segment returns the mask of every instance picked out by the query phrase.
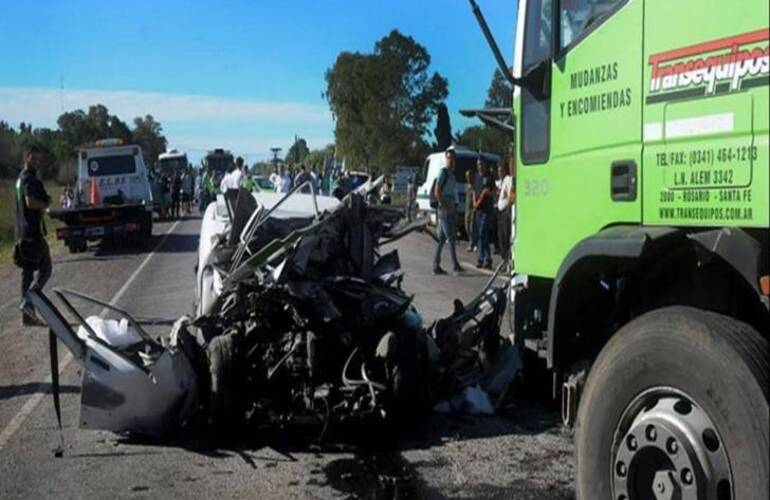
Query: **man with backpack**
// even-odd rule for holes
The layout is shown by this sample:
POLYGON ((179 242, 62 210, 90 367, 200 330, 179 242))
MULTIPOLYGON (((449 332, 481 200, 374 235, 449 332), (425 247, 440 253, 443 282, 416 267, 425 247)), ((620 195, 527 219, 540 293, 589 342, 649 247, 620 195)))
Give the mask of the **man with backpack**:
POLYGON ((431 207, 437 209, 437 246, 434 258, 433 273, 437 275, 447 273, 440 267, 441 255, 444 245, 448 240, 450 256, 452 260, 454 273, 456 274, 462 271, 456 255, 457 217, 457 208, 459 203, 456 182, 453 174, 456 154, 453 149, 447 149, 445 153, 445 165, 439 172, 431 187, 431 207))

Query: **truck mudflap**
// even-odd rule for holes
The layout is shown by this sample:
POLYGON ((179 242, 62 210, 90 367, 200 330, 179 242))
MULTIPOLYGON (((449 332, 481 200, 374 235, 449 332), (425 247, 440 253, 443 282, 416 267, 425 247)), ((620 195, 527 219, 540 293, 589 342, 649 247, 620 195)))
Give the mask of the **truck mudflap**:
POLYGON ((185 421, 193 413, 198 397, 197 376, 192 363, 175 341, 178 324, 173 331, 168 346, 161 346, 142 330, 129 315, 128 320, 140 333, 142 341, 119 349, 100 339, 67 299, 68 294, 126 315, 116 308, 73 292, 56 289, 54 291, 82 328, 79 336, 56 307, 41 290, 29 290, 26 296, 49 327, 51 331, 70 351, 82 368, 80 428, 153 435, 160 435, 166 430, 185 421))

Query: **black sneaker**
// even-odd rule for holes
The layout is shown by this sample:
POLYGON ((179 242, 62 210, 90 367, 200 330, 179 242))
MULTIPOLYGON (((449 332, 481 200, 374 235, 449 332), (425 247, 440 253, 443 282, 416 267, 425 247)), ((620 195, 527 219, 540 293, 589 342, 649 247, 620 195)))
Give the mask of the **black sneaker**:
POLYGON ((22 317, 21 322, 22 326, 46 327, 46 325, 44 322, 35 316, 30 316, 22 312, 22 317))
POLYGON ((453 269, 453 275, 456 276, 457 276, 464 272, 464 269, 460 266, 458 266, 453 269))
POLYGON ((436 275, 445 275, 446 273, 441 267, 437 267, 433 269, 433 274, 436 275))
POLYGON ((482 267, 486 269, 491 270, 493 267, 491 262, 488 262, 482 267))
POLYGON ((21 322, 22 326, 47 326, 38 316, 32 304, 25 302, 20 308, 22 313, 22 317, 21 322))

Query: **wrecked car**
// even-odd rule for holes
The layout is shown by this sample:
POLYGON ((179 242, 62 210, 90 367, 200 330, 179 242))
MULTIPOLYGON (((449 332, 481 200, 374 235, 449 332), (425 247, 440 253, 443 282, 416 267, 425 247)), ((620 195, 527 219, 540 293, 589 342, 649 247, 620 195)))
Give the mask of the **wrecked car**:
POLYGON ((316 428, 319 438, 336 425, 392 424, 397 428, 418 422, 436 400, 450 399, 457 391, 504 391, 506 374, 484 375, 504 358, 506 340, 498 335, 505 304, 505 290, 492 286, 494 276, 476 300, 465 306, 458 302, 452 315, 426 328, 409 294, 402 289, 403 273, 396 250, 383 254, 380 247, 426 225, 424 219, 402 226, 400 208, 367 205, 363 194, 353 193, 331 208, 308 216, 272 218, 280 206, 280 199, 271 209, 257 206, 241 192, 232 196, 228 216, 230 226, 216 242, 224 250, 217 254, 218 291, 196 317, 180 317, 168 336, 153 340, 129 314, 73 291, 55 290, 56 295, 81 326, 76 334, 53 303, 40 291, 32 290, 28 296, 55 334, 83 366, 81 427, 160 435, 168 429, 202 422, 218 430, 231 431, 245 425, 306 426, 316 428), (104 337, 71 304, 72 297, 102 305, 125 318, 135 340, 119 343, 104 337))

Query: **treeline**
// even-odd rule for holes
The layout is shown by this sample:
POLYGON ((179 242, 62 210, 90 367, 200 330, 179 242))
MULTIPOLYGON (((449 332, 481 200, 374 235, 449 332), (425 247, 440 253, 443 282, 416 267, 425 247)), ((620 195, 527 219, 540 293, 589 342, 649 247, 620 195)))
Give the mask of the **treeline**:
POLYGON ((82 145, 106 138, 119 138, 127 142, 141 145, 147 164, 154 164, 159 155, 166 150, 167 141, 163 134, 161 124, 150 115, 135 118, 131 126, 109 111, 104 105, 98 104, 89 107, 88 111, 78 110, 63 113, 57 120, 58 129, 44 128, 33 128, 32 124, 22 122, 16 129, 6 122, 0 119, 0 177, 15 177, 21 166, 24 147, 28 141, 34 141, 44 149, 46 160, 39 173, 45 179, 52 179, 64 183, 73 182, 76 170, 77 152, 82 145))
MULTIPOLYGON (((426 48, 411 37, 394 30, 376 42, 371 53, 343 52, 339 54, 332 67, 327 70, 324 96, 329 103, 335 122, 335 139, 338 158, 344 158, 348 166, 363 169, 375 174, 388 173, 397 165, 421 165, 429 152, 443 150, 454 142, 502 155, 506 153, 513 137, 497 129, 484 125, 468 127, 457 135, 453 133, 445 101, 449 93, 449 82, 439 72, 429 72, 431 58, 426 48), (433 132, 435 141, 430 140, 430 124, 435 121, 433 132)), ((502 74, 496 71, 491 81, 486 102, 487 107, 511 107, 512 91, 505 82, 502 74)))

